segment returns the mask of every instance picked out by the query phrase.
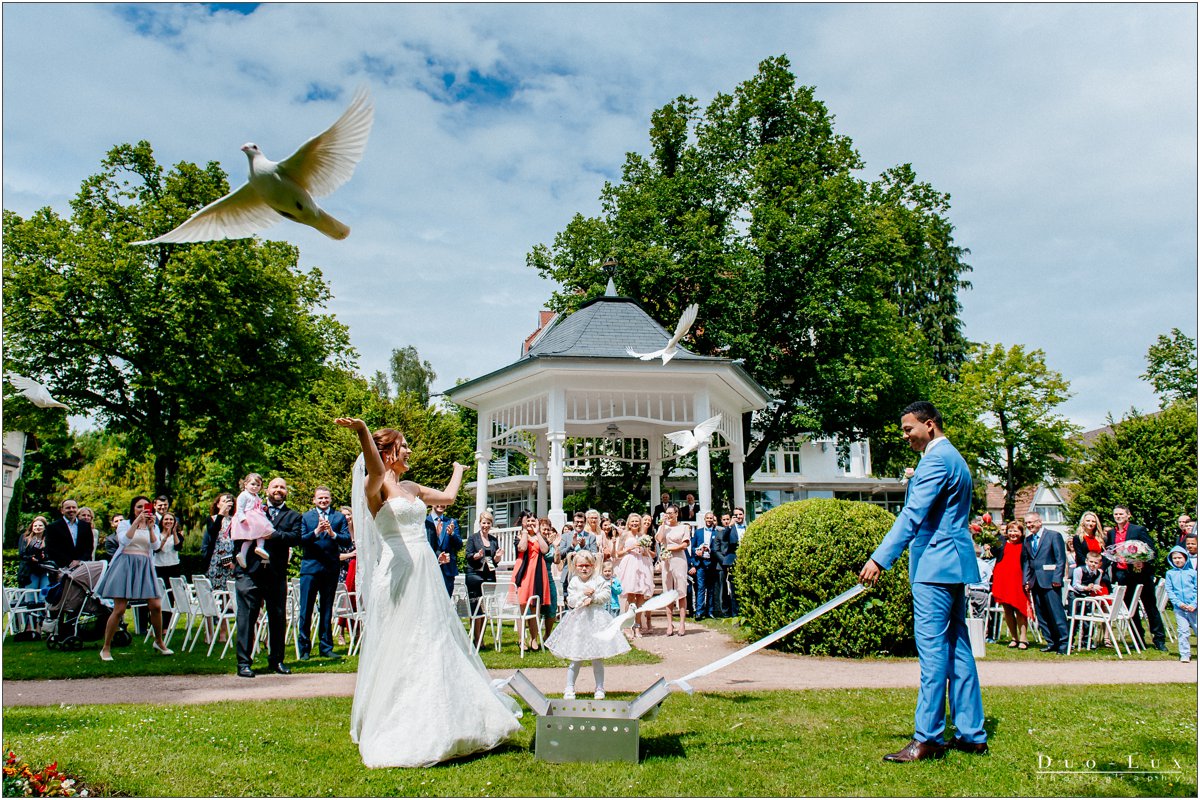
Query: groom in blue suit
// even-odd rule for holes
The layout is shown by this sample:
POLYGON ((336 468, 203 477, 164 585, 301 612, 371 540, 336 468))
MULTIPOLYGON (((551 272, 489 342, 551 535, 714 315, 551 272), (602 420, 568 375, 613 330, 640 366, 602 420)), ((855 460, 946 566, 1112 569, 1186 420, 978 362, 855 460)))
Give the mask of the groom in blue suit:
POLYGON ((311 621, 314 601, 318 601, 318 643, 320 656, 333 657, 332 613, 340 570, 340 545, 350 545, 351 540, 346 518, 341 512, 331 509, 332 499, 330 489, 320 485, 314 491, 314 508, 302 516, 300 528, 301 562, 299 581, 300 593, 299 597, 298 644, 301 660, 308 660, 311 653, 311 621))
POLYGON ((924 454, 909 483, 905 506, 886 536, 859 573, 861 582, 872 587, 883 569, 889 569, 905 550, 909 548, 909 573, 914 605, 914 631, 921 673, 913 739, 898 752, 884 756, 885 761, 906 762, 942 757, 947 747, 944 740, 947 690, 957 735, 948 747, 970 753, 987 753, 980 685, 965 623, 965 584, 978 583, 980 577, 968 526, 972 496, 972 479, 964 459, 943 434, 941 416, 930 402, 920 400, 903 409, 901 421, 902 434, 912 449, 924 454))

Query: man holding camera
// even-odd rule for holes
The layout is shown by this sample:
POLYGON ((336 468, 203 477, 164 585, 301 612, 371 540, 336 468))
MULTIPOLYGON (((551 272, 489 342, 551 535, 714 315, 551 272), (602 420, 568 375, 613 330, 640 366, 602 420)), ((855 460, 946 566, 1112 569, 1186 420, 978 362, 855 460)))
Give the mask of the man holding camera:
POLYGON ((300 661, 309 660, 311 651, 311 621, 314 603, 318 602, 318 640, 319 652, 322 657, 333 657, 332 613, 340 569, 340 547, 349 545, 351 541, 347 521, 342 513, 331 508, 332 500, 330 489, 320 485, 314 492, 313 502, 314 508, 302 515, 300 536, 301 552, 298 639, 300 661))

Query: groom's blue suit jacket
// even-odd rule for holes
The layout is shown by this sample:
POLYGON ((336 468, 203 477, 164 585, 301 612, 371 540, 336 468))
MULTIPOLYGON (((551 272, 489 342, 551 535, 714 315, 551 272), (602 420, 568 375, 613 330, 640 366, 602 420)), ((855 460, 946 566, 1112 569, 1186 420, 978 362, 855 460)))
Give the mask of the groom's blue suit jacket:
POLYGON ((909 550, 909 578, 912 583, 976 584, 980 579, 973 543, 968 528, 972 496, 972 480, 966 462, 948 440, 931 448, 931 442, 910 480, 905 505, 892 527, 870 558, 885 569, 889 569, 908 546, 909 550))

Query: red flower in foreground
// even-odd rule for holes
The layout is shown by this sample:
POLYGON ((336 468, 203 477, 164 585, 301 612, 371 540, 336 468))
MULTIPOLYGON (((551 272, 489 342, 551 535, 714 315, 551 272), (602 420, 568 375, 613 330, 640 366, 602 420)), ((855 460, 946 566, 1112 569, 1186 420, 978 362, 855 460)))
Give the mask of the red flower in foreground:
POLYGON ((987 512, 982 515, 982 520, 983 524, 988 524, 988 525, 992 524, 992 517, 990 513, 991 512, 987 512))

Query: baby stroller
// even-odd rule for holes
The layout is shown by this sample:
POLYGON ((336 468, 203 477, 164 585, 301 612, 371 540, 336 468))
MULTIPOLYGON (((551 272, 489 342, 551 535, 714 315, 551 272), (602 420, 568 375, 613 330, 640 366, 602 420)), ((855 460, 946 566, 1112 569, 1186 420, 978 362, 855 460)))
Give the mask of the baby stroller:
MULTIPOLYGON (((103 636, 110 610, 93 590, 106 568, 106 563, 101 561, 82 562, 74 568, 60 568, 48 563, 47 570, 58 575, 60 581, 49 588, 46 596, 47 618, 42 627, 49 649, 75 651, 82 649, 83 642, 100 640, 103 636)), ((124 647, 133 641, 123 621, 113 638, 112 645, 124 647)))

